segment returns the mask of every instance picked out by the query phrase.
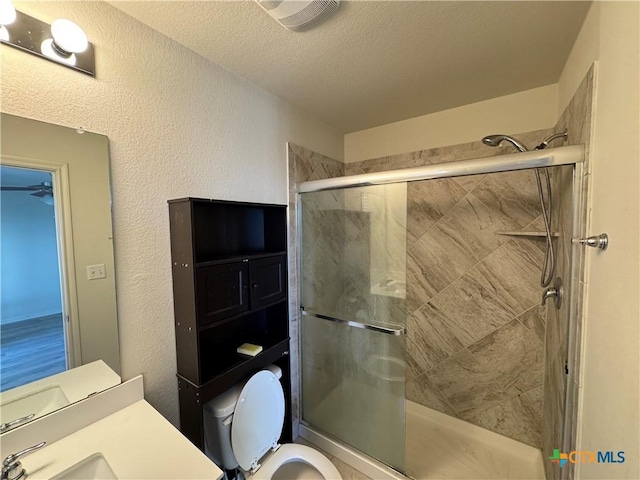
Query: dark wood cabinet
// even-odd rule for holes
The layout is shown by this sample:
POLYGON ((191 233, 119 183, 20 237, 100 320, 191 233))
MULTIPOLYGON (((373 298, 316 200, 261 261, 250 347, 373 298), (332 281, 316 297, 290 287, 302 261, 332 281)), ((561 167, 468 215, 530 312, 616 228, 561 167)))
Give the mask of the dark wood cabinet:
POLYGON ((275 256, 253 260, 249 262, 250 296, 251 308, 254 309, 262 308, 275 302, 283 300, 287 295, 286 258, 283 254, 275 256))
POLYGON ((283 370, 282 383, 287 403, 283 441, 291 441, 290 378, 287 281, 286 206, 187 198, 169 201, 172 264, 181 431, 199 448, 204 449, 202 406, 208 401, 272 362, 283 370), (235 350, 244 342, 263 346, 263 351, 254 357, 238 354, 235 350))
POLYGON ((249 310, 249 271, 248 262, 240 261, 197 267, 196 272, 196 279, 197 291, 196 296, 198 303, 198 325, 203 326, 249 310))

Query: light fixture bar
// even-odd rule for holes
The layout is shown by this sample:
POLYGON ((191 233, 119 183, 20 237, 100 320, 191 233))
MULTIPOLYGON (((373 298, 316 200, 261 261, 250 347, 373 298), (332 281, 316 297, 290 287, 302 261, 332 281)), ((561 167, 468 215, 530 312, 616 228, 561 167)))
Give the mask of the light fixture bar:
POLYGON ((80 53, 74 53, 75 61, 73 64, 61 56, 58 60, 55 56, 46 55, 43 49, 43 43, 47 40, 52 39, 51 29, 50 25, 37 19, 16 10, 16 18, 14 22, 4 26, 8 33, 8 38, 2 38, 1 43, 8 45, 35 55, 58 64, 78 71, 93 77, 95 77, 95 68, 94 47, 92 43, 89 43, 87 49, 80 53))

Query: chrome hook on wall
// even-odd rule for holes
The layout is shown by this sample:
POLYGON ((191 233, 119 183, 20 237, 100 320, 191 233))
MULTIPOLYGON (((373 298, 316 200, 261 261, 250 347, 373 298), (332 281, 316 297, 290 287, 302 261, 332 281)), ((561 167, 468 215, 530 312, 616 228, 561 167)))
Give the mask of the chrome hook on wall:
POLYGON ((603 233, 602 234, 585 238, 578 238, 572 239, 572 243, 597 248, 602 250, 606 250, 609 244, 608 234, 603 233))

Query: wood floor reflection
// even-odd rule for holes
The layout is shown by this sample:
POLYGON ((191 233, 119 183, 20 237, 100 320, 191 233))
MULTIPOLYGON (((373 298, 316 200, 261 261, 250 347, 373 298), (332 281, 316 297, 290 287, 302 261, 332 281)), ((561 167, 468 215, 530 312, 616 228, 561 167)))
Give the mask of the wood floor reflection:
POLYGON ((0 326, 0 391, 4 391, 66 370, 66 362, 63 319, 61 313, 12 323, 0 326))

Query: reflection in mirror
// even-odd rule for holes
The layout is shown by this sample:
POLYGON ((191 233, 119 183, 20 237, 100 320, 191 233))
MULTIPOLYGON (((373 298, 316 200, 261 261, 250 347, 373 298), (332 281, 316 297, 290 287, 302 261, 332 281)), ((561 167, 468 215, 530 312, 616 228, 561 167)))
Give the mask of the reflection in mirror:
POLYGON ((33 169, 9 167, 3 164, 0 168, 1 211, 0 222, 2 262, 0 266, 2 282, 1 286, 0 307, 2 362, 0 366, 0 392, 67 370, 67 344, 63 319, 64 315, 58 253, 58 243, 51 172, 33 169))
POLYGON ((0 433, 3 433, 28 421, 42 416, 120 383, 120 377, 103 362, 99 360, 16 388, 3 392, 0 396, 0 433))
POLYGON ((36 121, 2 113, 1 121, 0 156, 0 210, 0 290, 0 421, 5 431, 119 383, 119 351, 116 312, 109 172, 108 139, 102 135, 36 121))

